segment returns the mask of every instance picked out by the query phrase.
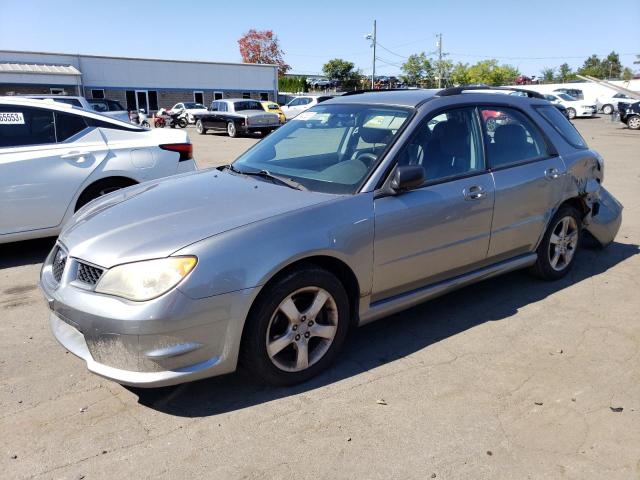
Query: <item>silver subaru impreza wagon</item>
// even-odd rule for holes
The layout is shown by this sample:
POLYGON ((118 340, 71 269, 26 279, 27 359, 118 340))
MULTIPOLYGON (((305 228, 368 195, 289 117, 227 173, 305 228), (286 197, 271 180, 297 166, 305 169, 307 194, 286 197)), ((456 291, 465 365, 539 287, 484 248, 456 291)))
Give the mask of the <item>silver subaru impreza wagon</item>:
POLYGON ((325 102, 301 114, 250 149, 229 166, 139 184, 100 198, 80 209, 64 228, 42 268, 40 285, 50 308, 50 327, 61 345, 85 361, 90 371, 123 384, 147 387, 171 385, 235 371, 239 363, 265 382, 285 386, 306 380, 327 367, 337 356, 349 330, 463 286, 509 271, 525 268, 546 281, 561 278, 573 267, 584 234, 606 246, 619 230, 622 206, 603 187, 604 162, 556 107, 532 92, 523 97, 456 87, 439 91, 414 90, 352 93, 325 102))

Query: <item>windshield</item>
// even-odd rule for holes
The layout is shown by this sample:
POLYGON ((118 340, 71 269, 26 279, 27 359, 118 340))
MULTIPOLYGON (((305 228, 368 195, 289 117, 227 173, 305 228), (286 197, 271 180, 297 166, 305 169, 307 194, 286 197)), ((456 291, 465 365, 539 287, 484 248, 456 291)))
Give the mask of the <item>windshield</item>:
POLYGON ((183 104, 185 109, 206 109, 203 104, 192 102, 186 102, 183 104))
POLYGON ((562 99, 568 101, 576 101, 576 98, 573 97, 565 93, 558 93, 558 95, 557 96, 562 99))
POLYGON ((239 102, 234 102, 234 111, 253 110, 259 110, 263 111, 264 110, 260 103, 256 101, 237 101, 239 102))
POLYGON ((343 194, 354 193, 375 165, 378 159, 410 115, 411 111, 405 108, 358 105, 323 104, 303 112, 250 149, 233 164, 237 170, 253 172, 266 171, 295 181, 312 191, 343 194))

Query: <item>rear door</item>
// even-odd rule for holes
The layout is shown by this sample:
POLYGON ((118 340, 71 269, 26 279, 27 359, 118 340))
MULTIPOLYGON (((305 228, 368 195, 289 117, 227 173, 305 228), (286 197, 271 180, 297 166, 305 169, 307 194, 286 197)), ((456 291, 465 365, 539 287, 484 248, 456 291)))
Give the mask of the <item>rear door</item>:
POLYGON ((424 168, 426 181, 423 187, 392 196, 375 199, 375 224, 373 302, 471 271, 483 265, 488 249, 494 198, 493 178, 485 166, 479 121, 473 106, 448 110, 425 120, 398 156, 398 165, 419 165, 424 168))
POLYGON ((525 113, 513 108, 489 107, 480 108, 481 112, 488 110, 498 113, 499 120, 494 127, 488 128, 487 122, 483 120, 483 131, 489 167, 494 179, 496 191, 495 205, 489 252, 489 258, 502 259, 533 251, 561 197, 566 169, 564 163, 543 133, 525 113))
POLYGON ((12 123, 0 122, 0 234, 19 232, 54 227, 60 224, 69 206, 81 185, 107 154, 107 146, 96 128, 88 128, 82 116, 38 108, 1 105, 1 114, 12 113, 16 114, 12 123))

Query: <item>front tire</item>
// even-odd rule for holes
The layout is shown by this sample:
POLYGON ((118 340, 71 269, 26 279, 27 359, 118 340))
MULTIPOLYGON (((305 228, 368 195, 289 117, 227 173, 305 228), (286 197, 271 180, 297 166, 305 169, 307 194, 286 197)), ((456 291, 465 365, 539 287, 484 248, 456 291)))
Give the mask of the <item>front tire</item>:
POLYGON ((582 234, 582 223, 580 214, 575 208, 569 205, 563 205, 553 217, 537 250, 537 262, 530 268, 533 274, 545 280, 555 280, 563 277, 572 269, 580 242, 582 234))
POLYGON ((602 109, 603 114, 609 115, 613 113, 613 106, 609 104, 607 104, 603 106, 602 109))
POLYGON ((228 122, 227 127, 227 132, 230 138, 236 138, 237 136, 238 135, 236 126, 234 122, 228 122))
POLYGON ((177 125, 181 128, 186 128, 188 125, 187 119, 183 117, 183 118, 178 119, 177 125))
POLYGON ((342 284, 335 276, 323 269, 313 266, 293 270, 265 288, 253 305, 245 327, 241 349, 241 361, 253 376, 271 385, 288 386, 308 380, 329 366, 337 355, 347 335, 350 317, 348 296, 342 284))
POLYGON ((206 127, 205 129, 202 122, 199 118, 196 122, 196 130, 198 134, 202 135, 206 134, 207 130, 206 127))
POLYGON ((150 125, 148 121, 143 121, 141 124, 142 127, 146 128, 150 128, 150 125))
POLYGON ((574 108, 570 107, 568 109, 567 107, 567 112, 568 118, 572 120, 573 119, 576 117, 576 111, 574 108))
POLYGON ((640 116, 636 115, 631 115, 627 120, 627 125, 630 129, 635 130, 640 130, 640 116))

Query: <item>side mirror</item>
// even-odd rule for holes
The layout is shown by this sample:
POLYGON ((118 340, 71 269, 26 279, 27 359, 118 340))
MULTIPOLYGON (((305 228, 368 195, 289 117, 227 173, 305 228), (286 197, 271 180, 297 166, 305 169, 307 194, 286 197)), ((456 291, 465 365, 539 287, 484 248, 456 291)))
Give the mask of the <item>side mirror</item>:
POLYGON ((394 191, 398 192, 411 189, 419 186, 423 184, 425 179, 423 167, 418 165, 405 165, 396 167, 390 185, 394 191))

